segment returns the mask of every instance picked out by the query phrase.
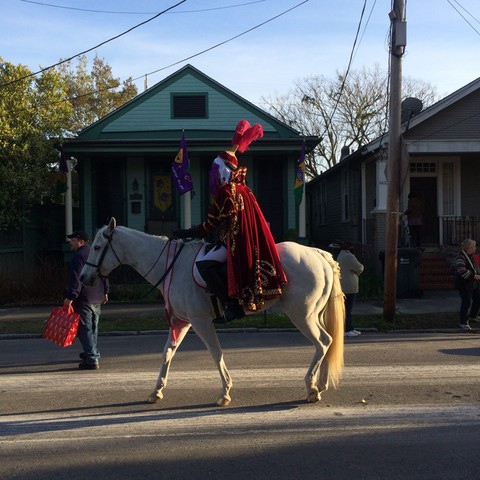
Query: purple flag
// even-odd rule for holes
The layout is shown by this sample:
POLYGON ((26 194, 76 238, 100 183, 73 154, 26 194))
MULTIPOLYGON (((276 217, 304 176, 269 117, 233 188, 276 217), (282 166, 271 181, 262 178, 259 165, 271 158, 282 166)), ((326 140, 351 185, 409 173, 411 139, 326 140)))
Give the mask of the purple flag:
POLYGON ((180 143, 180 147, 178 152, 172 164, 172 175, 173 181, 180 195, 182 195, 192 190, 193 186, 191 175, 188 171, 189 166, 189 162, 187 148, 184 131, 182 131, 182 135, 180 143))

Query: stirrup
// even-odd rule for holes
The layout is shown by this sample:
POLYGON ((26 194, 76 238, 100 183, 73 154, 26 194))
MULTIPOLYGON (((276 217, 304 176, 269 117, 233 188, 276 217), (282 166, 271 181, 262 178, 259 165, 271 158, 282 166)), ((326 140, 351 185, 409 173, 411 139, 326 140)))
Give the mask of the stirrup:
POLYGON ((240 319, 244 317, 245 313, 242 306, 237 303, 236 304, 232 304, 228 305, 228 303, 225 307, 223 316, 225 320, 226 324, 227 323, 236 319, 240 319))

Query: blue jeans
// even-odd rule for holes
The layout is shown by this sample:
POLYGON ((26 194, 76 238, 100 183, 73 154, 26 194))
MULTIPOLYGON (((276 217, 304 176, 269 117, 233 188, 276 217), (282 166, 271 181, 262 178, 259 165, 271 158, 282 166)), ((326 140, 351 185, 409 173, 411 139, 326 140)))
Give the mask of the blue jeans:
POLYGON ((357 294, 355 293, 351 293, 349 294, 345 294, 345 330, 346 332, 350 331, 354 329, 352 323, 352 312, 353 308, 356 298, 357 294))
POLYGON ((74 310, 78 313, 80 313, 80 319, 77 336, 83 347, 86 363, 98 363, 98 359, 101 357, 97 346, 98 330, 99 319, 101 311, 101 304, 81 304, 79 305, 74 305, 74 310))

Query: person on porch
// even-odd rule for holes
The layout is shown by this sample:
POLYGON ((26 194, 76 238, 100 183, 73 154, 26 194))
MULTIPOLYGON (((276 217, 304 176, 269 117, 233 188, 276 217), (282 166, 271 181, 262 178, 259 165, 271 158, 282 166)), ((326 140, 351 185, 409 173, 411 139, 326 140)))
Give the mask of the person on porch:
POLYGON ((408 202, 407 209, 404 213, 407 217, 408 223, 411 239, 411 245, 419 248, 421 247, 422 239, 423 217, 422 214, 423 206, 422 202, 415 192, 411 192, 408 196, 408 202))

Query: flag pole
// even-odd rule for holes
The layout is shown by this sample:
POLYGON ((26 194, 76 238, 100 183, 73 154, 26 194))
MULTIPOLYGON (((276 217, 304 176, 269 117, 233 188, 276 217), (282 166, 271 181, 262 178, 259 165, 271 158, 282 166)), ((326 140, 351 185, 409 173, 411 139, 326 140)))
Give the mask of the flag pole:
POLYGON ((299 234, 298 232, 299 239, 299 243, 304 244, 306 244, 306 212, 305 189, 304 189, 301 202, 299 206, 299 234))
POLYGON ((183 200, 183 207, 184 228, 187 229, 191 228, 191 192, 185 192, 187 193, 182 196, 183 200))

